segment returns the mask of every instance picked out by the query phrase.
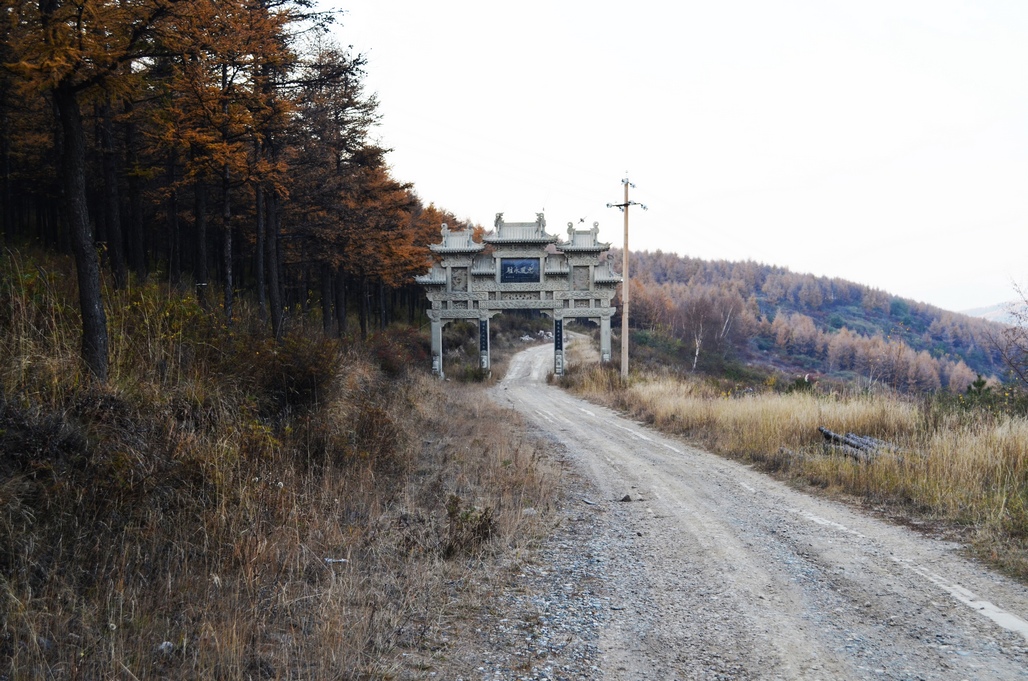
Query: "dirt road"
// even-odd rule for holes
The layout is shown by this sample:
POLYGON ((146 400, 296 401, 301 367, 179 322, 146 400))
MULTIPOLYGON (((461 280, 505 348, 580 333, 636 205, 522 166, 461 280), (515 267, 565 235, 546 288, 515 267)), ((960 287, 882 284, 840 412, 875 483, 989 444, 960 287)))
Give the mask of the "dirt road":
POLYGON ((1028 679, 1028 589, 961 557, 960 547, 867 516, 846 506, 806 495, 746 467, 689 446, 545 384, 553 346, 540 346, 515 356, 496 398, 522 413, 544 437, 563 450, 566 464, 583 477, 582 494, 571 514, 602 516, 607 539, 592 537, 588 546, 565 545, 565 550, 588 552, 598 573, 597 593, 610 608, 599 619, 594 669, 568 678, 652 679, 1028 679))

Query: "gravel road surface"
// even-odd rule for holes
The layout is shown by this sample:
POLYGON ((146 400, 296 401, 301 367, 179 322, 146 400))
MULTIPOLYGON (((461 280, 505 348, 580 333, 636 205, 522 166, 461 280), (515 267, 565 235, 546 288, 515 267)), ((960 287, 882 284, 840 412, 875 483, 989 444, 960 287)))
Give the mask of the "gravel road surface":
POLYGON ((522 413, 539 436, 550 442, 572 491, 561 511, 561 522, 537 560, 518 569, 512 584, 496 595, 491 616, 480 624, 475 659, 468 660, 467 679, 1027 679, 1028 667, 1028 589, 963 557, 958 544, 934 539, 868 516, 850 507, 805 494, 743 466, 682 443, 544 383, 554 352, 549 344, 520 353, 512 361, 506 378, 493 391, 498 402, 522 413))

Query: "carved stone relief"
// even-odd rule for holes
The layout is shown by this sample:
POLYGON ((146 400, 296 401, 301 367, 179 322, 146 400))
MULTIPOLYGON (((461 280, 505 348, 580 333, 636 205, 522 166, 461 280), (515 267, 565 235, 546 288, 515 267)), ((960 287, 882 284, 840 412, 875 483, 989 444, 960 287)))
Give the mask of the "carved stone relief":
POLYGON ((466 292, 468 289, 468 272, 466 268, 453 268, 451 271, 451 290, 454 291, 466 292))
POLYGON ((573 286, 574 290, 589 290, 589 281, 590 279, 588 266, 575 266, 573 269, 573 286))

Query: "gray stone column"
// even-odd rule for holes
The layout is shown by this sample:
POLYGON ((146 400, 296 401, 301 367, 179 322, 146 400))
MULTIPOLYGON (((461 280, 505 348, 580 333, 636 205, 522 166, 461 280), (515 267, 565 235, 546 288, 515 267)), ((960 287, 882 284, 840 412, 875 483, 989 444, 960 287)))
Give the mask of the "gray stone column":
POLYGON ((564 332, 563 326, 565 321, 560 317, 555 315, 554 322, 554 344, 555 348, 554 365, 554 374, 557 376, 563 376, 565 367, 564 332))
POLYGON ((480 362, 480 368, 486 371, 490 370, 490 349, 489 326, 489 317, 479 319, 479 340, 480 362))
POLYGON ((605 315, 600 318, 600 354, 602 363, 609 363, 611 360, 611 319, 609 315, 605 315))
POLYGON ((433 374, 443 378, 442 334, 443 322, 439 319, 431 319, 431 341, 432 363, 432 370, 433 374))

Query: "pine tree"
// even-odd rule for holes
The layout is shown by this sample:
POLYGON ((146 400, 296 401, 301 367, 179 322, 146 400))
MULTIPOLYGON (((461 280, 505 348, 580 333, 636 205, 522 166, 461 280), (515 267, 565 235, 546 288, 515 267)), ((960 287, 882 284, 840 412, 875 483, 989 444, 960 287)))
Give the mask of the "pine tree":
POLYGON ((100 261, 95 247, 86 194, 86 137, 82 112, 82 103, 119 90, 134 79, 131 63, 147 52, 150 39, 159 23, 170 15, 174 3, 166 0, 105 1, 101 0, 40 0, 36 2, 0 0, 0 8, 9 24, 9 51, 13 69, 20 78, 19 87, 26 95, 47 94, 52 98, 60 138, 54 143, 62 150, 59 169, 65 201, 64 217, 68 224, 76 266, 82 322, 82 356, 91 374, 104 382, 108 373, 108 336, 100 282, 100 261))

